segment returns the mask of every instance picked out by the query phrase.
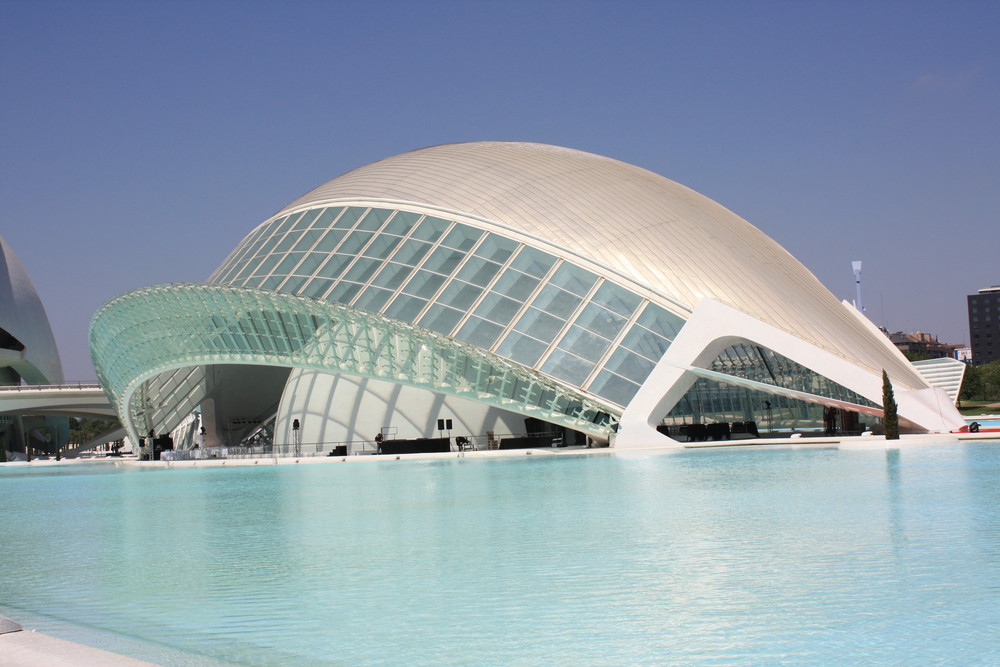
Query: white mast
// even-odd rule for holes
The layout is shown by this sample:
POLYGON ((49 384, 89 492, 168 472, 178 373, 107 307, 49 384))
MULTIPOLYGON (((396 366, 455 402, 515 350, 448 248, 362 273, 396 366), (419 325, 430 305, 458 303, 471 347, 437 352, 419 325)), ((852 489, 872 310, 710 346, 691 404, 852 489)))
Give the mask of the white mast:
POLYGON ((862 312, 864 311, 861 297, 861 275, 862 261, 853 261, 852 264, 856 287, 856 295, 855 304, 854 304, 858 311, 862 312))

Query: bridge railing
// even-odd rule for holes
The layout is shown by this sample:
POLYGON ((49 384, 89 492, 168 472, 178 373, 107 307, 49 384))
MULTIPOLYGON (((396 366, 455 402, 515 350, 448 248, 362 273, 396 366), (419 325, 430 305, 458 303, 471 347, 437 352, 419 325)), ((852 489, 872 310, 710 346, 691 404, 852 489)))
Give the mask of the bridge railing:
POLYGON ((66 383, 39 385, 0 385, 0 392, 11 391, 24 392, 69 389, 92 390, 98 390, 102 389, 101 385, 97 383, 73 382, 66 383))

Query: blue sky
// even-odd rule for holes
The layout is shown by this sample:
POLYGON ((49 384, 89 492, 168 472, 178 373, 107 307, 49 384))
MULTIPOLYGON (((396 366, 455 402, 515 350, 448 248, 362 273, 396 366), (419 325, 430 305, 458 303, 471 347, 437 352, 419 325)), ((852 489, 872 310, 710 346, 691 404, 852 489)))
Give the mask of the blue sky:
POLYGON ((400 152, 442 143, 479 140, 525 140, 567 146, 634 163, 686 185, 727 206, 782 244, 840 298, 853 298, 852 259, 864 261, 863 298, 872 321, 891 330, 936 332, 945 342, 968 342, 965 296, 1000 279, 1000 2, 467 2, 5 1, 0 8, 0 231, 17 253, 45 303, 70 380, 94 378, 85 337, 91 315, 104 301, 129 289, 162 282, 203 281, 249 230, 299 195, 350 169, 400 152))

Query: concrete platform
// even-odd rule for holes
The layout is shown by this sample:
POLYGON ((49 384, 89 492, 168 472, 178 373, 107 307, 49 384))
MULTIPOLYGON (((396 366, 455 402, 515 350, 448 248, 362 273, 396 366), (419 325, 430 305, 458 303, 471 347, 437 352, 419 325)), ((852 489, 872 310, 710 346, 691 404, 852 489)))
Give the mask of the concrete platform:
POLYGON ((15 622, 0 616, 0 663, 5 667, 75 667, 90 666, 113 667, 155 667, 154 663, 149 663, 49 636, 35 631, 23 629, 15 622))

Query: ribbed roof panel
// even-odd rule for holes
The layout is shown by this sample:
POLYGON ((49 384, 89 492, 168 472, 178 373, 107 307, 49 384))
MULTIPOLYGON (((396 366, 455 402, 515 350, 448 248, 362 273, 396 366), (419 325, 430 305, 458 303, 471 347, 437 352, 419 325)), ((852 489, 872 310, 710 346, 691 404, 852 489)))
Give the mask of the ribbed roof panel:
POLYGON ((694 309, 703 297, 715 298, 873 370, 887 369, 894 379, 914 387, 925 386, 920 377, 874 328, 847 313, 845 308, 811 273, 778 244, 743 219, 712 200, 684 186, 642 168, 605 157, 562 147, 518 142, 480 142, 436 146, 394 156, 356 169, 328 182, 292 202, 283 211, 323 201, 383 199, 437 207, 494 221, 542 238, 618 270, 650 289, 694 309))

